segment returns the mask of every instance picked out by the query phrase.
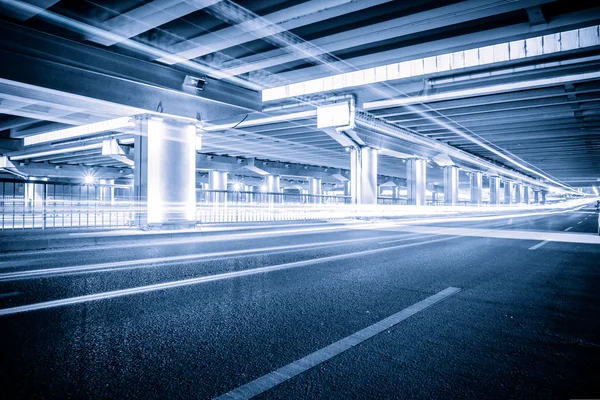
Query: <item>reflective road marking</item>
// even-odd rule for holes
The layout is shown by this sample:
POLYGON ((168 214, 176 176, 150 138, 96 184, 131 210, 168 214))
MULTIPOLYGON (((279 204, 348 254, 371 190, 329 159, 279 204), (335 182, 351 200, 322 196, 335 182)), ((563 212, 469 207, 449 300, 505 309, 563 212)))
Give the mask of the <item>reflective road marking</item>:
POLYGON ((567 232, 573 229, 573 227, 569 227, 564 230, 566 232, 567 232))
POLYGON ((529 250, 535 250, 543 246, 548 243, 550 242, 548 241, 543 241, 529 248, 529 250))
POLYGON ((405 309, 336 342, 287 365, 216 398, 220 400, 231 399, 249 399, 262 393, 340 354, 390 328, 420 311, 460 291, 460 288, 449 287, 405 309))
POLYGON ((418 246, 450 240, 459 238, 455 236, 450 237, 388 247, 342 254, 270 266, 206 276, 143 286, 80 296, 31 304, 2 309, 0 309, 0 316, 40 310, 101 300, 180 287, 189 286, 197 284, 265 273, 295 268, 327 262, 349 259, 355 257, 381 253, 387 251, 418 246))
POLYGON ((12 292, 8 293, 0 294, 0 298, 10 297, 19 295, 22 293, 20 292, 12 292))

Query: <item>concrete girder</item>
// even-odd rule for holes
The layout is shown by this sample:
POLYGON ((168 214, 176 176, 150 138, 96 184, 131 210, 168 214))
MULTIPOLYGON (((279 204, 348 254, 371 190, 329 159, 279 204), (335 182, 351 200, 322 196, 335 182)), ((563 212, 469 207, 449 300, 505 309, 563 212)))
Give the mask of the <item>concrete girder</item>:
POLYGON ((189 14, 210 6, 222 0, 155 0, 141 6, 119 15, 102 23, 98 27, 119 37, 113 38, 109 38, 105 36, 90 36, 86 39, 106 46, 111 46, 123 40, 128 39, 189 14))
POLYGON ((130 153, 130 147, 121 146, 116 139, 110 139, 108 140, 104 140, 102 146, 102 156, 108 156, 113 159, 127 165, 132 166, 134 165, 133 154, 130 153))
POLYGON ((589 10, 581 11, 555 17, 547 25, 531 27, 529 23, 523 23, 487 30, 483 33, 479 32, 427 42, 426 47, 422 43, 403 47, 401 54, 395 49, 351 58, 325 65, 320 65, 282 73, 278 74, 282 79, 293 83, 322 77, 331 74, 332 67, 339 71, 346 72, 349 64, 354 68, 367 68, 457 51, 488 45, 493 43, 508 42, 513 40, 553 33, 557 31, 576 28, 588 25, 591 22, 595 22, 600 8, 589 10))
POLYGON ((313 57, 375 42, 394 38, 469 21, 473 19, 483 18, 549 2, 554 0, 526 0, 518 3, 510 2, 499 3, 493 0, 471 0, 410 15, 356 29, 351 30, 312 40, 309 45, 303 44, 286 47, 246 57, 236 60, 241 66, 225 66, 227 74, 238 75, 249 72, 303 59, 307 57, 307 52, 313 57), (490 3, 495 3, 495 7, 489 7, 490 3))
MULTIPOLYGON (((260 39, 296 28, 361 10, 391 1, 392 0, 372 0, 357 2, 350 2, 350 0, 314 0, 290 7, 259 17, 243 21, 235 25, 173 44, 170 49, 178 58, 191 59, 249 42, 253 40, 260 39)), ((171 65, 178 60, 167 57, 157 60, 171 65)))
POLYGON ((0 156, 0 168, 26 176, 55 178, 58 179, 75 179, 82 180, 85 175, 91 173, 96 179, 115 179, 131 177, 133 172, 131 168, 95 167, 84 167, 77 165, 58 165, 43 163, 30 163, 26 164, 11 162, 4 156, 0 156))
POLYGON ((259 109, 259 94, 219 80, 211 80, 202 92, 187 93, 182 90, 186 74, 182 72, 115 53, 92 48, 88 46, 9 24, 1 24, 0 34, 6 37, 20 38, 11 42, 2 42, 3 50, 0 54, 4 62, 0 66, 0 78, 28 84, 143 110, 147 112, 161 112, 179 117, 195 119, 200 115, 202 120, 215 120, 259 109), (70 77, 75 75, 79 76, 75 83, 70 77), (90 66, 84 69, 81 65, 90 66))

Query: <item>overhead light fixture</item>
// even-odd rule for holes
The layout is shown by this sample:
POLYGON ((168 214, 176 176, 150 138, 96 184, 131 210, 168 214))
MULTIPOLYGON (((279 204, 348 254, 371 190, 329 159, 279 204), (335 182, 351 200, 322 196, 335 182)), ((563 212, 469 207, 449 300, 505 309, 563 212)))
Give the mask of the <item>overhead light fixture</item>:
POLYGON ((203 91, 205 88, 208 82, 206 77, 194 77, 187 75, 184 80, 184 85, 190 87, 191 87, 198 91, 203 91))
POLYGON ((30 136, 24 138, 24 145, 27 146, 44 143, 60 141, 105 132, 134 127, 134 120, 130 117, 123 117, 114 119, 93 123, 60 130, 52 131, 30 136))

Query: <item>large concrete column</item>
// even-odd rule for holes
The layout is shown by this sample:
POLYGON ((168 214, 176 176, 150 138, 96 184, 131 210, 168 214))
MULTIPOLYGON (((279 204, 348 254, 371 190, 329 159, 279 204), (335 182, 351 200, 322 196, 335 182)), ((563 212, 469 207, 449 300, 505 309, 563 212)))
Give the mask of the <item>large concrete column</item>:
POLYGON ((348 181, 344 182, 344 189, 345 203, 348 204, 352 203, 352 191, 351 193, 352 187, 352 183, 349 179, 348 181))
POLYGON ((267 193, 268 193, 268 203, 280 203, 283 197, 272 193, 281 193, 280 186, 280 175, 265 175, 264 179, 267 193))
POLYGON ((458 202, 459 168, 455 166, 447 166, 443 167, 444 179, 444 201, 445 205, 456 205, 458 202))
POLYGON ((196 128, 195 124, 183 123, 172 120, 165 120, 158 118, 142 119, 136 122, 134 185, 134 197, 138 206, 138 212, 135 219, 136 224, 142 226, 149 225, 172 226, 189 226, 195 224, 196 128))
POLYGON ((357 148, 350 151, 351 157, 351 192, 353 204, 377 204, 377 166, 378 154, 376 150, 368 147, 357 148))
POLYGON ((534 190, 534 204, 539 204, 540 202, 540 195, 539 197, 540 191, 538 190, 534 190))
POLYGON ((530 193, 530 188, 526 186, 524 186, 523 189, 523 202, 528 205, 529 205, 530 200, 529 191, 530 193))
POLYGON ((313 203, 321 203, 322 198, 320 197, 322 194, 322 179, 320 178, 316 178, 310 177, 308 180, 308 187, 309 195, 313 195, 312 196, 311 198, 313 203))
POLYGON ((114 204, 115 199, 114 198, 114 180, 101 179, 99 183, 101 184, 100 189, 100 201, 106 205, 110 204, 114 204))
POLYGON ((499 205, 501 202, 501 192, 500 185, 501 181, 499 177, 489 177, 490 197, 490 204, 495 205, 499 205))
POLYGON ((427 170, 426 160, 420 159, 410 159, 406 161, 407 173, 407 204, 412 205, 426 205, 426 168, 427 170))
POLYGON ((223 204, 227 202, 227 191, 228 171, 209 170, 209 176, 208 189, 210 194, 209 198, 211 203, 216 204, 223 204))
POLYGON ((547 191, 543 190, 541 192, 541 200, 540 204, 544 205, 545 203, 546 205, 546 199, 547 191))
POLYGON ((520 204, 522 201, 522 185, 518 183, 516 183, 514 188, 515 192, 515 202, 516 204, 520 204))
POLYGON ((508 181, 504 181, 504 204, 507 205, 511 205, 512 203, 512 182, 508 181))
POLYGON ((400 198, 400 187, 398 186, 393 186, 392 189, 392 199, 397 200, 400 198))
POLYGON ((46 185, 42 183, 25 183, 24 188, 24 204, 27 210, 42 211, 46 194, 46 185))
POLYGON ((482 190, 483 176, 482 172, 472 172, 470 178, 470 186, 471 200, 471 204, 476 205, 480 205, 482 202, 482 190))

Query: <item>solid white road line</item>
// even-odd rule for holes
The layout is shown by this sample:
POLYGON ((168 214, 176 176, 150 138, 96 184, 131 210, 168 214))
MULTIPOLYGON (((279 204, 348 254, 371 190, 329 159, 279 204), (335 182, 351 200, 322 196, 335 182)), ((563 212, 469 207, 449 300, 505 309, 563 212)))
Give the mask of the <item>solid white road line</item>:
POLYGON ((580 221, 576 224, 580 224, 584 221, 580 221))
POLYGON ((315 249, 325 247, 329 248, 364 242, 373 241, 384 238, 394 238, 398 241, 427 237, 431 235, 409 234, 402 235, 390 235, 378 237, 352 239, 315 243, 308 243, 300 244, 248 249, 242 249, 200 254, 193 254, 134 260, 121 261, 84 265, 41 269, 0 273, 0 281, 45 277, 60 275, 88 272, 97 272, 148 267, 155 267, 159 264, 178 262, 177 263, 222 260, 228 257, 245 257, 257 254, 262 255, 298 251, 306 249, 315 249))
MULTIPOLYGON (((600 244, 600 237, 594 234, 586 233, 574 233, 535 231, 499 229, 461 228, 453 227, 445 227, 406 225, 408 226, 400 226, 392 228, 386 228, 387 231, 398 231, 416 233, 422 233, 446 235, 489 238, 519 240, 529 240, 540 241, 547 240, 555 242, 589 244, 600 244)), ((572 229, 572 227, 565 230, 566 231, 572 229)))
POLYGON ((382 320, 315 352, 274 371, 216 398, 217 400, 236 399, 250 399, 316 366, 321 364, 390 328, 434 304, 439 302, 460 291, 460 288, 449 287, 429 297, 382 320))
POLYGON ((550 242, 548 241, 543 241, 529 248, 529 250, 535 250, 543 246, 548 243, 550 242))
POLYGON ((569 227, 564 230, 566 232, 567 232, 573 229, 573 227, 569 227))
POLYGON ((380 253, 387 251, 418 246, 450 240, 458 238, 452 236, 438 239, 368 250, 300 261, 270 266, 206 276, 125 289, 107 292, 98 293, 26 305, 0 309, 0 316, 10 315, 19 313, 54 308, 64 306, 137 294, 194 285, 209 282, 283 270, 340 260, 380 253))
POLYGON ((0 298, 10 297, 19 295, 22 293, 20 292, 9 292, 11 293, 6 293, 0 294, 0 298))

